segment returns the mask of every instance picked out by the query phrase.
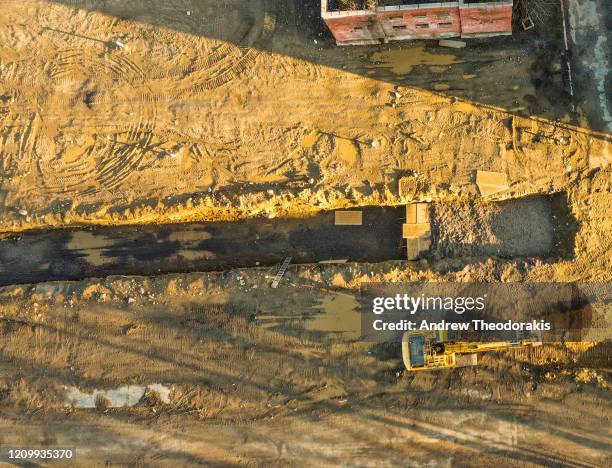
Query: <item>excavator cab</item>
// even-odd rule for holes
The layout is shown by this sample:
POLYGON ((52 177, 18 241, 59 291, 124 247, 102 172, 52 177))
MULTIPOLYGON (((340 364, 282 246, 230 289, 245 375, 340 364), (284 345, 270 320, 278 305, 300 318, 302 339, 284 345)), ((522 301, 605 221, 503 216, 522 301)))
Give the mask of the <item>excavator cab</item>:
POLYGON ((402 355, 405 366, 410 371, 427 370, 437 368, 447 368, 456 366, 455 357, 453 354, 446 354, 444 342, 449 340, 448 332, 442 331, 428 331, 424 332, 405 332, 402 339, 402 355))

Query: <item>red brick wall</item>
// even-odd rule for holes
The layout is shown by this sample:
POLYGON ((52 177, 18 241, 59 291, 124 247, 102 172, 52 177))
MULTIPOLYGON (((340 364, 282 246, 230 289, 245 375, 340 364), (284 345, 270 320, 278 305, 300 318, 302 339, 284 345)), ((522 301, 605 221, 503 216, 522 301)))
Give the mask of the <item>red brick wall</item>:
POLYGON ((324 18, 324 20, 338 42, 349 41, 356 41, 377 39, 381 39, 383 36, 380 31, 380 27, 376 25, 375 16, 377 15, 373 13, 371 14, 365 14, 350 16, 345 16, 330 18, 324 18))
POLYGON ((512 6, 482 6, 480 7, 462 7, 460 11, 461 17, 461 29, 463 35, 483 34, 494 33, 512 33, 512 6))
POLYGON ((385 38, 394 39, 453 37, 488 34, 512 33, 512 4, 497 6, 458 6, 410 9, 391 11, 365 12, 348 15, 324 15, 324 20, 339 43, 350 41, 377 41, 385 38))
POLYGON ((423 8, 416 10, 404 10, 393 12, 381 12, 377 13, 377 19, 381 24, 386 36, 391 38, 406 37, 439 37, 456 36, 460 35, 460 30, 461 26, 458 8, 447 7, 445 8, 423 8))

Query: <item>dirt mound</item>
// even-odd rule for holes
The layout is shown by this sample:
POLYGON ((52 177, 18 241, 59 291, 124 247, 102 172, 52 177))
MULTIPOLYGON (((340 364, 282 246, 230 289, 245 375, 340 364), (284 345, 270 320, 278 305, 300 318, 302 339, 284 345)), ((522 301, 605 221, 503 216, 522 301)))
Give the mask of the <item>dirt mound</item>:
POLYGON ((440 257, 485 256, 511 257, 516 256, 547 256, 551 254, 554 244, 554 229, 550 201, 548 197, 535 197, 496 203, 471 202, 436 204, 433 209, 434 255, 440 257))

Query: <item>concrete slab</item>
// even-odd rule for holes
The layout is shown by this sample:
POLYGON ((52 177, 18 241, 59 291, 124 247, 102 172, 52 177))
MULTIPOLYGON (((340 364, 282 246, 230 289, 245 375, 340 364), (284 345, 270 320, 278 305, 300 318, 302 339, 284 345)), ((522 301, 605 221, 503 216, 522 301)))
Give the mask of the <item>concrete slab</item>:
POLYGON ((65 395, 64 406, 69 407, 85 409, 92 409, 97 407, 97 398, 103 398, 109 408, 132 407, 141 401, 147 389, 156 392, 159 396, 162 402, 169 403, 170 399, 171 388, 165 385, 156 383, 147 386, 137 385, 128 385, 114 389, 102 390, 96 389, 90 392, 84 391, 74 386, 65 387, 65 395))
POLYGON ((407 260, 417 260, 423 257, 426 252, 428 252, 431 245, 431 242, 430 238, 419 238, 415 239, 407 239, 407 260))
POLYGON ((412 224, 417 223, 417 212, 416 203, 411 203, 413 204, 408 204, 406 207, 406 220, 407 224, 412 224))
POLYGON ((429 203, 412 203, 406 206, 406 218, 408 224, 421 223, 429 223, 429 203))
POLYGON ((417 223, 429 223, 430 221, 429 210, 429 204, 427 203, 417 203, 416 205, 417 223))
POLYGON ((461 355, 457 355, 455 356, 456 362, 456 366, 459 367, 467 367, 476 366, 478 363, 478 357, 476 353, 472 353, 472 354, 461 355))
POLYGON ((64 405, 68 407, 91 409, 96 407, 96 399, 103 398, 106 402, 107 406, 113 408, 117 408, 125 406, 131 407, 138 403, 144 395, 146 390, 146 386, 128 385, 116 389, 104 390, 95 390, 91 393, 82 391, 74 386, 66 388, 66 393, 64 405))
POLYGON ((566 43, 570 49, 571 65, 571 71, 575 85, 576 101, 586 116, 592 129, 608 133, 612 132, 612 102, 610 88, 611 79, 612 49, 610 42, 610 0, 563 0, 562 4, 567 8, 566 43))

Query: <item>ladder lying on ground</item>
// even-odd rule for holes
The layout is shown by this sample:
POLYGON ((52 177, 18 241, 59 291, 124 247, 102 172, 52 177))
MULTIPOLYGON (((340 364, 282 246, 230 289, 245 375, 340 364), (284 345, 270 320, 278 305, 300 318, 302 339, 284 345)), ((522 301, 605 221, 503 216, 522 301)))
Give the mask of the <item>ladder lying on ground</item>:
POLYGON ((281 280, 287 270, 292 259, 292 257, 286 257, 281 266, 276 275, 276 276, 271 285, 272 288, 277 288, 280 283, 281 280))

